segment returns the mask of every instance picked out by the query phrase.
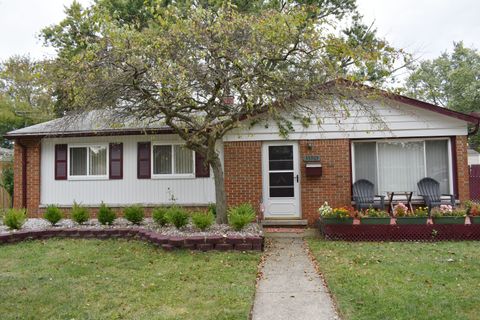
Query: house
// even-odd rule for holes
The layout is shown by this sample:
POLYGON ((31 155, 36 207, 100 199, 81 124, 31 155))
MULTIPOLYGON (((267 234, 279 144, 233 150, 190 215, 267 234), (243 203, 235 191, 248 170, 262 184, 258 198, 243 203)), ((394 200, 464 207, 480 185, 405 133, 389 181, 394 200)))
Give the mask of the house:
MULTIPOLYGON (((470 128, 478 129, 479 118, 447 109, 399 95, 386 94, 379 98, 368 101, 368 108, 379 116, 375 117, 366 115, 365 110, 352 102, 347 113, 333 115, 326 112, 322 124, 305 127, 299 121, 292 119, 294 131, 284 140, 273 122, 242 127, 229 133, 218 146, 223 160, 228 206, 250 201, 258 209, 259 218, 268 221, 281 219, 313 225, 318 217, 318 209, 326 200, 333 206, 351 205, 352 197, 351 190, 353 181, 367 179, 374 182, 377 194, 384 194, 390 191, 413 191, 415 199, 421 199, 417 192, 417 182, 424 177, 431 177, 440 182, 441 192, 454 194, 457 200, 469 199, 467 152, 467 138, 470 128)), ((54 204, 68 208, 74 201, 96 208, 102 202, 118 208, 131 204, 141 204, 147 208, 174 203, 188 207, 202 207, 215 201, 214 182, 211 172, 203 166, 201 157, 182 146, 182 141, 167 127, 160 125, 147 127, 130 122, 123 123, 121 127, 103 125, 102 117, 94 114, 73 121, 63 118, 10 132, 7 136, 15 141, 15 207, 27 207, 30 216, 38 216, 47 205, 54 204)))

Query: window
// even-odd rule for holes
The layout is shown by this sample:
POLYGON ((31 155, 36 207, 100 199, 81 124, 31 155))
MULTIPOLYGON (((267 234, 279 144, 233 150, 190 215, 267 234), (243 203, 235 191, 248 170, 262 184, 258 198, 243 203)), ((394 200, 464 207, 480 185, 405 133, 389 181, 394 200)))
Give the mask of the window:
POLYGON ((191 176, 194 172, 194 155, 192 151, 181 145, 153 145, 153 175, 170 175, 191 176))
POLYGON ((92 145, 88 146, 69 146, 69 177, 107 177, 107 145, 92 145))
POLYGON ((354 156, 353 166, 354 180, 366 179, 375 184, 376 193, 381 194, 385 194, 391 191, 414 191, 414 195, 418 195, 417 182, 425 177, 430 177, 436 180, 440 183, 440 191, 443 193, 450 193, 450 175, 449 144, 447 139, 437 139, 435 140, 424 140, 410 141, 398 140, 363 142, 353 142, 354 156))

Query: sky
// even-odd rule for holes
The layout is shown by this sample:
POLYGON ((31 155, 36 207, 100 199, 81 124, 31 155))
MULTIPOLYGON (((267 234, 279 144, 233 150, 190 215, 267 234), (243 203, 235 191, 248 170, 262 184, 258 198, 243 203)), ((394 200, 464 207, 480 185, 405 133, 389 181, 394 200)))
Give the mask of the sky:
MULTIPOLYGON (((446 50, 451 50, 453 42, 463 40, 467 46, 474 47, 480 50, 480 0, 357 0, 360 12, 364 15, 364 19, 368 24, 374 23, 379 35, 383 37, 396 47, 405 49, 421 59, 430 59, 436 57, 446 50)), ((64 18, 64 6, 71 4, 72 0, 0 0, 0 61, 5 59, 14 54, 27 54, 34 58, 54 57, 55 53, 52 49, 43 47, 41 42, 38 38, 38 33, 43 27, 57 23, 64 18)), ((84 5, 90 4, 92 0, 77 0, 84 5)))

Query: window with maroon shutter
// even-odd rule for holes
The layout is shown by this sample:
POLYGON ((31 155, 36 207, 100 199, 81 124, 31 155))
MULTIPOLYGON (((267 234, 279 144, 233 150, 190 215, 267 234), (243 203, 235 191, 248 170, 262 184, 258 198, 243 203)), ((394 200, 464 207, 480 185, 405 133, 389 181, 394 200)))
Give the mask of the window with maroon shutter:
POLYGON ((140 142, 138 143, 137 166, 137 178, 140 179, 150 179, 151 177, 151 146, 150 142, 140 142))
POLYGON ((56 144, 55 147, 55 180, 66 180, 67 178, 67 152, 68 148, 67 144, 56 144))
POLYGON ((123 144, 121 143, 110 143, 109 146, 109 155, 110 153, 109 162, 109 178, 112 179, 123 179, 123 144))
POLYGON ((209 165, 205 163, 205 159, 200 153, 196 152, 195 153, 195 177, 210 177, 210 169, 209 165))

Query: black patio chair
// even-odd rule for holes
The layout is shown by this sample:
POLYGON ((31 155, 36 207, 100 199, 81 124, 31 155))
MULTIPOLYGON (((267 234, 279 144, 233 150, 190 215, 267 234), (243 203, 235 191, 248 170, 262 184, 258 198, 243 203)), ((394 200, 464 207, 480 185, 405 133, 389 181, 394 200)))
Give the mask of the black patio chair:
POLYGON ((385 196, 379 195, 375 195, 374 190, 374 184, 366 179, 360 179, 353 184, 353 201, 355 202, 355 206, 356 210, 359 210, 373 208, 384 210, 385 206, 385 196))
POLYGON ((428 208, 429 215, 433 207, 438 207, 443 204, 448 205, 455 206, 455 200, 454 195, 448 194, 440 194, 440 186, 439 182, 431 178, 427 177, 420 180, 417 184, 419 191, 419 195, 423 197, 426 205, 428 208), (449 199, 442 199, 442 196, 449 197, 449 199))

